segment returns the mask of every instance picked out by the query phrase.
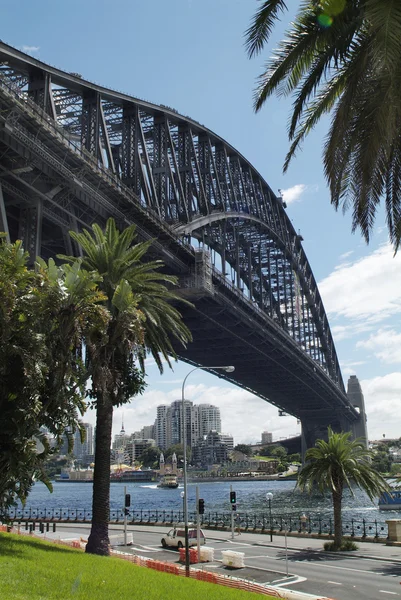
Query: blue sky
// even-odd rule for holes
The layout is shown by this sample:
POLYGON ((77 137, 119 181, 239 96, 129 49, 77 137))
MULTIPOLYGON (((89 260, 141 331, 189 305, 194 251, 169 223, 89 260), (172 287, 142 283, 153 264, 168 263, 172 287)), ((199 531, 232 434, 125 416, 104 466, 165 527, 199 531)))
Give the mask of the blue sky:
MULTIPOLYGON (((345 383, 350 374, 357 374, 362 384, 367 408, 369 439, 401 436, 399 421, 401 390, 401 331, 399 319, 401 310, 401 254, 395 257, 387 242, 384 215, 379 213, 372 242, 367 247, 359 232, 351 235, 351 214, 333 211, 324 178, 321 157, 322 146, 329 120, 322 121, 304 145, 284 177, 281 170, 288 146, 287 128, 291 99, 271 98, 259 114, 253 114, 252 97, 256 78, 290 20, 286 14, 266 52, 250 61, 243 46, 243 35, 258 4, 255 0, 84 0, 71 0, 67 3, 50 1, 4 0, 0 36, 2 40, 64 70, 80 73, 84 78, 149 101, 168 105, 200 122, 224 138, 241 152, 261 173, 274 191, 283 190, 289 216, 304 238, 304 247, 318 283, 333 332, 345 383)), ((300 431, 293 417, 278 417, 277 408, 198 370, 187 382, 186 397, 196 403, 209 402, 220 406, 224 432, 233 434, 236 442, 258 442, 262 430, 272 431, 275 440, 300 431)), ((126 431, 131 432, 153 422, 158 404, 168 403, 180 397, 180 384, 191 367, 180 363, 161 377, 149 360, 147 390, 143 397, 115 412, 114 431, 119 431, 123 412, 126 431)))

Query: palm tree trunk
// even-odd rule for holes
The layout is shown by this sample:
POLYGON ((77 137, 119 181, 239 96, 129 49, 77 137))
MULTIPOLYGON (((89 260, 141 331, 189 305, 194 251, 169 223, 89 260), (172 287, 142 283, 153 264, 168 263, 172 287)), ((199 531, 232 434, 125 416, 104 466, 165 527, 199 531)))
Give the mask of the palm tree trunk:
POLYGON ((335 549, 339 550, 341 546, 342 540, 342 511, 341 513, 342 505, 342 492, 334 491, 332 495, 333 501, 334 523, 334 543, 335 549))
POLYGON ((95 461, 93 485, 92 514, 92 519, 91 530, 85 552, 104 556, 109 555, 109 541, 108 530, 110 506, 110 452, 112 433, 112 427, 113 405, 110 397, 106 393, 103 398, 97 404, 95 446, 95 461))

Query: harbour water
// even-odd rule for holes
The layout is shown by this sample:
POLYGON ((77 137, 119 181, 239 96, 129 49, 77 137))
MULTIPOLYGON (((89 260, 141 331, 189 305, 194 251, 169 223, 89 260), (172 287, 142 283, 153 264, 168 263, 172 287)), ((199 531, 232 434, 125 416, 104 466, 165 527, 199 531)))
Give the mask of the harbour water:
MULTIPOLYGON (((317 493, 310 495, 303 493, 296 489, 294 481, 265 481, 233 482, 228 480, 215 482, 199 482, 199 496, 205 500, 205 512, 215 511, 220 512, 230 510, 229 500, 230 484, 237 494, 237 510, 242 513, 260 514, 269 512, 265 494, 270 491, 273 495, 271 507, 273 515, 298 515, 304 513, 312 518, 332 516, 332 504, 329 494, 325 497, 317 493)), ((111 510, 119 510, 124 504, 124 484, 131 497, 131 510, 182 510, 181 493, 183 489, 182 484, 176 489, 157 488, 156 483, 123 483, 112 482, 111 487, 111 510)), ((53 482, 53 494, 41 483, 36 483, 26 503, 26 508, 47 509, 68 509, 90 510, 92 506, 92 483, 53 482)), ((377 501, 371 502, 365 493, 356 488, 354 498, 347 489, 344 494, 343 507, 343 520, 362 519, 383 523, 388 519, 401 518, 401 511, 379 511, 377 501)), ((196 484, 191 482, 188 486, 188 507, 191 512, 195 510, 196 484)))

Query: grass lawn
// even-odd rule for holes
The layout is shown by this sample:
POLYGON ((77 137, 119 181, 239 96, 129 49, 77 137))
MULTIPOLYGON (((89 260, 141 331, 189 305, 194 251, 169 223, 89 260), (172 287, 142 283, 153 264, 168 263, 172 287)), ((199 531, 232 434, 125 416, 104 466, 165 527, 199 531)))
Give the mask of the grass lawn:
POLYGON ((81 551, 26 536, 4 533, 0 533, 0 600, 129 600, 187 600, 247 600, 270 597, 176 576, 133 565, 117 558, 101 557, 86 554, 81 551))

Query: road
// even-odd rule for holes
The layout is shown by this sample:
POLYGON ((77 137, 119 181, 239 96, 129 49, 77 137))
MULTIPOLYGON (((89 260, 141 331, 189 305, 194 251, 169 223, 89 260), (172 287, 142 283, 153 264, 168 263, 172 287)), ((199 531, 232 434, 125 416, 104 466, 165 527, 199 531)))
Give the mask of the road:
MULTIPOLYGON (((355 555, 340 555, 321 551, 323 541, 317 540, 288 538, 288 549, 286 554, 284 538, 276 536, 271 544, 268 537, 255 534, 236 535, 232 540, 230 532, 212 531, 205 531, 207 546, 214 548, 214 563, 203 563, 199 567, 265 584, 283 587, 301 592, 342 600, 375 600, 401 597, 401 553, 398 549, 390 549, 376 543, 376 558, 360 556, 362 551, 355 555), (223 550, 232 550, 245 553, 245 568, 228 571, 221 563, 223 550), (388 557, 380 558, 380 552, 386 552, 388 557), (303 547, 296 548, 297 543, 303 547)), ((171 527, 134 527, 127 529, 133 535, 133 545, 125 547, 118 546, 118 550, 164 561, 178 562, 179 557, 176 550, 161 548, 160 538, 171 527)), ((65 526, 57 528, 57 534, 47 534, 47 537, 57 537, 74 539, 87 536, 89 531, 88 526, 65 526)), ((111 543, 121 541, 122 527, 110 526, 111 543)))

